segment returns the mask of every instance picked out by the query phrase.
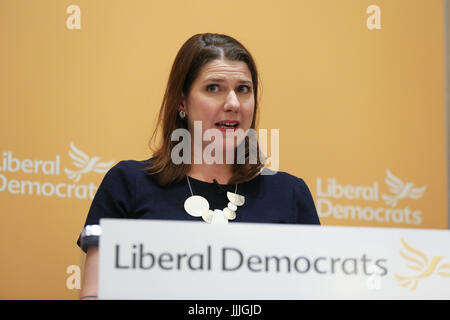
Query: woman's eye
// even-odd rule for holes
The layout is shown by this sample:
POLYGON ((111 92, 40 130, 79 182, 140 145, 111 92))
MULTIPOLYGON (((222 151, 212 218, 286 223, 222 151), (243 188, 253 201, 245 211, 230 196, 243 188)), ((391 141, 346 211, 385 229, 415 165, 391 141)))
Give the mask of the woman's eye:
POLYGON ((217 92, 219 90, 219 86, 215 84, 211 84, 213 85, 208 85, 206 88, 207 91, 212 92, 217 92))
POLYGON ((246 93, 250 92, 251 88, 249 86, 245 85, 241 85, 240 87, 239 85, 238 91, 242 93, 246 93))

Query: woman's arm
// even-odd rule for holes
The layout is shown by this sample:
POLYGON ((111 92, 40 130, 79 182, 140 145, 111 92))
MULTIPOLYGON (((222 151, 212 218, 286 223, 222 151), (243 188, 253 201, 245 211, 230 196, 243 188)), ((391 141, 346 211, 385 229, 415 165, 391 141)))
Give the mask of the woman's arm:
POLYGON ((89 246, 87 251, 85 263, 83 273, 83 279, 80 294, 80 299, 86 300, 91 299, 98 299, 98 246, 89 246))

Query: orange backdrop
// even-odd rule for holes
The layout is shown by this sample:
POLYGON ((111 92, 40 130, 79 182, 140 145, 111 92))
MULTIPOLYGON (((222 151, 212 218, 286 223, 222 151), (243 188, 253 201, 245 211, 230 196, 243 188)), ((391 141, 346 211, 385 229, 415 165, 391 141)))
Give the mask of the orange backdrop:
POLYGON ((66 283, 80 262, 80 252, 75 242, 82 227, 93 195, 108 167, 122 159, 145 159, 151 157, 147 145, 162 98, 169 71, 176 53, 185 40, 196 33, 215 32, 228 34, 240 40, 254 55, 262 78, 262 92, 259 128, 279 129, 279 169, 302 177, 311 188, 323 225, 351 225, 418 228, 447 228, 444 74, 444 1, 410 0, 383 1, 347 0, 226 1, 180 0, 175 1, 85 0, 7 0, 0 3, 0 108, 0 234, 3 258, 0 268, 0 299, 69 299, 78 297, 78 290, 66 283))

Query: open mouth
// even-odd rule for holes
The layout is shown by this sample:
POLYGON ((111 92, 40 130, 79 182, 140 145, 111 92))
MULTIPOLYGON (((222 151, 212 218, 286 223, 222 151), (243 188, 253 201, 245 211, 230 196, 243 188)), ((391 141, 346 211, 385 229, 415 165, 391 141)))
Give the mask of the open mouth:
POLYGON ((215 123, 215 126, 221 129, 234 129, 238 127, 239 125, 239 121, 222 121, 215 123))

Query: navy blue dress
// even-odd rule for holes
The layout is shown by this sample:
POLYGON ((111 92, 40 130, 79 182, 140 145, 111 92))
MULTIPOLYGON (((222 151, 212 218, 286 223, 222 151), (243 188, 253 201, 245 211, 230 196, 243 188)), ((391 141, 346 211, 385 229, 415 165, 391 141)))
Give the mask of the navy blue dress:
MULTIPOLYGON (((162 188, 145 170, 149 160, 143 161, 128 160, 120 162, 110 169, 105 176, 95 195, 86 219, 85 225, 99 225, 101 218, 155 219, 164 220, 190 220, 205 223, 201 217, 192 217, 184 209, 184 202, 192 194, 186 179, 162 188)), ((245 204, 236 210, 236 218, 229 223, 247 222, 258 223, 315 224, 320 224, 312 196, 305 182, 301 179, 284 172, 278 172, 273 175, 267 175, 261 174, 249 181, 238 185, 237 190, 238 194, 245 196, 245 204)), ((205 182, 189 177, 193 193, 202 196, 208 200, 211 210, 225 208, 229 202, 226 195, 227 191, 235 192, 235 184, 225 185, 205 182)), ((86 253, 88 245, 98 245, 98 237, 90 237, 81 246, 79 237, 77 243, 86 253)))

